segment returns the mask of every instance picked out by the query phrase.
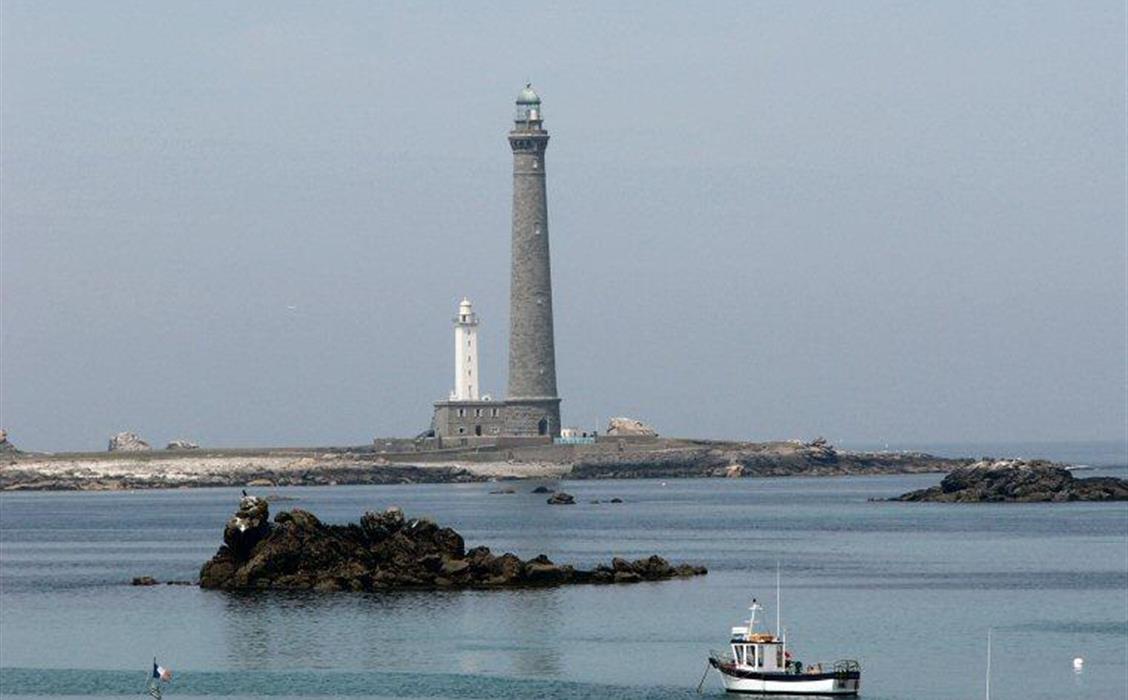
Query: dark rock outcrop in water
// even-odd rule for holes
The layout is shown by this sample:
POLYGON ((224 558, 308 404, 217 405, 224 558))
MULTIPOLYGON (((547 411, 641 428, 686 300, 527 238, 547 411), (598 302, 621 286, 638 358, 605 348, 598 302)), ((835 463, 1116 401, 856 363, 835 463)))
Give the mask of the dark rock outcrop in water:
POLYGON ((249 559, 253 548, 271 532, 268 502, 264 499, 246 495, 245 490, 238 511, 226 524, 223 535, 224 545, 236 561, 245 561, 249 559))
POLYGON ((550 505, 570 505, 575 504, 575 498, 570 494, 561 491, 553 494, 545 501, 550 505))
POLYGON ((1075 478, 1070 471, 1057 464, 1043 461, 1008 460, 983 460, 951 472, 937 486, 904 494, 891 500, 965 503, 978 502, 1048 502, 1128 500, 1128 480, 1106 477, 1075 478))
MULTIPOLYGON (((154 586, 159 585, 162 583, 151 576, 146 575, 144 576, 134 577, 131 582, 131 585, 136 586, 154 586)), ((195 585, 191 582, 187 581, 166 581, 165 585, 175 586, 184 585, 195 585)))
POLYGON ((649 581, 705 574, 706 568, 688 565, 673 566, 657 555, 632 562, 616 558, 611 564, 586 571, 554 563, 543 554, 526 562, 509 553, 494 555, 486 546, 466 550, 462 536, 427 519, 406 519, 400 509, 392 508, 383 513, 366 513, 357 524, 324 525, 311 513, 298 509, 280 512, 271 524, 265 500, 251 496, 243 498, 238 511, 224 529, 224 546, 201 568, 200 585, 204 588, 231 590, 253 589, 374 590, 409 588, 426 589, 543 586, 583 583, 618 583, 649 581))

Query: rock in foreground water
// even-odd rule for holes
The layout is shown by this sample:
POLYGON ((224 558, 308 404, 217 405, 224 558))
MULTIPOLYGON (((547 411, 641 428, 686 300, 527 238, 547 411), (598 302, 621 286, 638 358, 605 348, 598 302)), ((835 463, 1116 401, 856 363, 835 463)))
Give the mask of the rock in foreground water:
POLYGON ((496 555, 482 545, 467 551, 461 534, 426 519, 407 519, 397 507, 380 514, 368 512, 356 523, 345 525, 324 525, 311 513, 298 509, 278 513, 272 524, 268 520, 268 507, 265 500, 249 495, 242 499, 238 513, 229 521, 224 531, 224 546, 201 568, 200 585, 204 588, 231 590, 248 589, 298 589, 367 591, 406 588, 426 589, 543 586, 583 583, 620 583, 660 580, 708 573, 704 567, 685 564, 675 566, 658 556, 632 561, 617 558, 609 565, 583 570, 552 562, 543 554, 525 562, 511 553, 496 555))
POLYGON ((983 460, 964 467, 958 468, 947 475, 939 486, 907 493, 895 499, 903 501, 966 502, 1043 502, 1128 500, 1128 480, 1106 477, 1075 478, 1071 472, 1060 465, 1044 461, 1008 460, 983 460))

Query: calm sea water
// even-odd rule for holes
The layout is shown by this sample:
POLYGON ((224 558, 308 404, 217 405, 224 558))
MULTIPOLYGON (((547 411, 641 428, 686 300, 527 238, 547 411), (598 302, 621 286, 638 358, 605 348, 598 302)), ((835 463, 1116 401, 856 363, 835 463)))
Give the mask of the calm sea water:
MULTIPOLYGON (((523 482, 517 495, 489 495, 490 484, 278 489, 294 501, 273 504, 272 509, 300 506, 334 523, 354 520, 365 510, 396 505, 455 527, 473 544, 582 565, 654 553, 710 566, 710 575, 689 580, 615 587, 580 586, 541 590, 382 594, 228 594, 182 586, 130 587, 131 576, 192 580, 220 543, 221 527, 237 503, 238 489, 0 495, 0 696, 135 697, 142 694, 153 655, 176 672, 166 697, 692 698, 710 648, 723 648, 729 627, 740 622, 752 595, 766 602, 773 623, 776 561, 783 567, 783 619, 796 657, 805 661, 857 658, 863 665, 863 697, 877 699, 947 700, 983 697, 987 629, 993 628, 993 699, 1128 698, 1128 506, 1124 504, 999 505, 973 506, 869 502, 936 483, 938 475, 843 478, 568 482, 580 504, 551 508, 523 482), (624 497, 622 505, 590 504, 588 500, 624 497), (1075 655, 1086 659, 1082 674, 1070 668, 1075 655)), ((703 686, 707 696, 723 696, 712 673, 703 686)))

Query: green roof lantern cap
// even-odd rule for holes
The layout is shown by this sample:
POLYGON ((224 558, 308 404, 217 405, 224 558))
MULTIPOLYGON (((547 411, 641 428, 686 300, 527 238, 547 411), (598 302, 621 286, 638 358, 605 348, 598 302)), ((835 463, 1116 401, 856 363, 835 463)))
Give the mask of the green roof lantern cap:
POLYGON ((517 104, 540 104, 541 100, 537 94, 532 88, 529 82, 520 92, 516 100, 517 104))

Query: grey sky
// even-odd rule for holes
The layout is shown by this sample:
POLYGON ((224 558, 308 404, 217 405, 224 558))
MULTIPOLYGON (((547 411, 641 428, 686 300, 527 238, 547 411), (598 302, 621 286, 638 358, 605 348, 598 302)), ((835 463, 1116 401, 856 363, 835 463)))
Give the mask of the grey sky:
POLYGON ((131 428, 156 443, 183 436, 208 445, 349 444, 421 431, 454 381, 450 319, 462 294, 472 297, 481 316, 483 389, 504 396, 511 163, 505 136, 518 88, 531 79, 545 101, 559 381, 566 424, 589 426, 621 413, 652 421, 663 433, 714 437, 921 441, 1109 439, 1123 437, 1126 414, 1125 12, 1123 3, 709 3, 490 4, 5 2, 0 7, 2 207, 0 420, 18 446, 39 449, 102 449, 110 433, 131 428))

